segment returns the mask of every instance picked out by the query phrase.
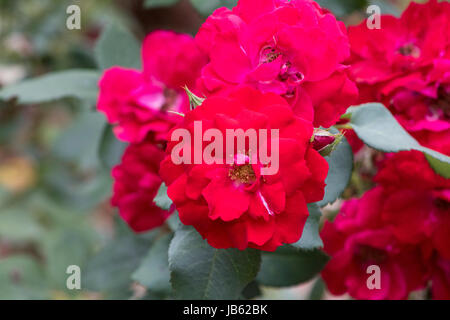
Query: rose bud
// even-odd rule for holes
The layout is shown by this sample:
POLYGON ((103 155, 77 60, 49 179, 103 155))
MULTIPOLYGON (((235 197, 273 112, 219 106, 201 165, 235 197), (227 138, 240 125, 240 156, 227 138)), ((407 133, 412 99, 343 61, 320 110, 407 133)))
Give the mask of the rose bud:
POLYGON ((325 149, 336 141, 336 136, 327 131, 319 129, 316 129, 314 133, 313 140, 312 144, 314 149, 319 152, 323 151, 325 149))

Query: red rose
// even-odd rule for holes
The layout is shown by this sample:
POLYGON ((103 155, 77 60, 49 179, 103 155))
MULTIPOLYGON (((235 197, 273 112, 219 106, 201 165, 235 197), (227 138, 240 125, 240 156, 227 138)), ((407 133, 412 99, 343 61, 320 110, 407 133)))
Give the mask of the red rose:
POLYGON ((158 227, 164 223, 170 213, 161 209, 154 204, 153 200, 157 193, 162 181, 158 174, 160 163, 164 157, 164 152, 153 145, 149 143, 143 142, 144 143, 130 145, 126 150, 123 156, 121 163, 113 169, 112 174, 114 181, 114 189, 111 204, 119 209, 120 216, 125 220, 134 231, 141 232, 149 230, 158 227))
MULTIPOLYGON (((178 142, 169 142, 167 150, 168 155, 162 163, 160 173, 168 187, 168 194, 176 206, 182 223, 193 226, 215 248, 235 248, 244 249, 248 247, 272 251, 283 244, 296 242, 300 239, 305 222, 308 216, 307 203, 316 202, 323 198, 328 166, 327 162, 312 148, 311 139, 313 132, 312 124, 294 116, 292 110, 286 101, 277 95, 271 93, 265 94, 250 88, 242 88, 232 92, 226 97, 211 97, 205 100, 202 105, 187 114, 183 122, 173 129, 185 129, 195 137, 195 123, 201 122, 203 135, 207 129, 215 128, 226 137, 226 129, 279 130, 279 171, 272 175, 264 175, 260 157, 256 155, 257 161, 248 162, 259 150, 250 150, 250 142, 246 144, 244 150, 235 148, 231 156, 232 160, 240 157, 247 161, 240 163, 233 162, 229 164, 221 157, 223 164, 174 164, 171 154, 178 142)), ((192 142, 184 145, 188 150, 183 150, 183 156, 198 150, 205 151, 207 144, 203 142, 197 146, 192 142)))
POLYGON ((355 199, 345 202, 340 212, 333 223, 327 221, 321 233, 325 252, 331 256, 330 261, 322 272, 322 276, 331 293, 338 295, 348 292, 352 297, 359 299, 406 299, 411 291, 425 287, 428 271, 423 259, 422 250, 419 246, 405 244, 397 239, 389 226, 382 219, 382 213, 384 201, 386 194, 382 188, 378 187, 366 193, 361 199, 355 199), (372 273, 368 267, 374 265, 380 267, 380 289, 370 289, 367 282, 372 273))
POLYGON ((98 101, 98 110, 104 112, 110 123, 116 125, 114 129, 117 136, 122 140, 135 143, 143 141, 149 133, 153 134, 152 138, 157 141, 165 140, 167 133, 174 124, 179 120, 178 116, 169 113, 166 111, 186 112, 189 108, 189 100, 183 88, 186 84, 191 90, 195 91, 195 79, 199 76, 201 68, 206 62, 206 57, 200 52, 191 36, 167 31, 157 31, 150 34, 144 41, 142 50, 143 70, 141 71, 116 67, 111 68, 105 72, 100 82, 100 93, 98 101))
POLYGON ((203 68, 199 84, 200 89, 204 94, 215 93, 225 93, 232 87, 243 84, 249 85, 261 91, 279 94, 288 100, 296 115, 314 123, 315 127, 328 127, 336 123, 340 116, 357 96, 357 90, 353 82, 347 78, 346 67, 342 63, 349 55, 349 45, 344 24, 337 21, 334 16, 311 0, 240 0, 233 10, 222 8, 215 11, 200 29, 196 37, 197 44, 209 55, 210 63, 203 68))
POLYGON ((437 258, 435 262, 434 260, 432 279, 432 298, 438 300, 450 300, 450 260, 446 260, 441 258, 437 258))
POLYGON ((355 154, 361 150, 364 146, 364 141, 363 143, 356 134, 354 130, 348 129, 346 129, 342 131, 351 147, 354 154, 355 154))
POLYGON ((450 23, 450 3, 432 0, 425 4, 419 4, 412 2, 400 18, 389 16, 381 16, 381 29, 369 30, 365 21, 358 26, 349 28, 349 36, 352 54, 351 61, 351 73, 360 90, 361 102, 369 102, 378 101, 384 103, 408 132, 424 145, 448 155, 450 154, 450 23))
POLYGON ((412 151, 389 155, 374 180, 381 184, 386 191, 386 196, 384 200, 383 218, 385 222, 390 224, 395 234, 401 241, 414 244, 429 240, 442 257, 450 260, 450 179, 445 179, 433 171, 422 153, 417 151, 412 151))
POLYGON ((442 267, 442 261, 450 260, 450 189, 450 179, 445 179, 434 172, 421 152, 410 151, 393 154, 388 154, 381 164, 381 168, 375 178, 378 186, 366 193, 362 198, 344 202, 340 212, 333 223, 327 222, 321 234, 325 245, 325 251, 332 256, 329 264, 323 272, 323 276, 331 292, 337 294, 348 292, 354 297, 362 299, 406 299, 409 292, 422 287, 432 274, 431 278, 441 280, 433 280, 433 286, 437 296, 443 296, 446 289, 450 287, 447 269, 442 267), (381 290, 368 290, 366 283, 368 276, 365 269, 370 264, 379 265, 385 282, 381 290), (363 250, 365 258, 361 258, 363 250), (340 274, 343 269, 344 275, 340 274))

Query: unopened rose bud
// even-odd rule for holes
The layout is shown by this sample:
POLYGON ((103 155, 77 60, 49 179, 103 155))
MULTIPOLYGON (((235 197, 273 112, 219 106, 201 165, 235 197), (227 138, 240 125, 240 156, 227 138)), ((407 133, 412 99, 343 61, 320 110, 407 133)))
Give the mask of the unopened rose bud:
POLYGON ((324 149, 329 145, 333 144, 333 142, 337 139, 334 135, 327 131, 323 130, 318 130, 314 133, 313 148, 319 152, 324 149))

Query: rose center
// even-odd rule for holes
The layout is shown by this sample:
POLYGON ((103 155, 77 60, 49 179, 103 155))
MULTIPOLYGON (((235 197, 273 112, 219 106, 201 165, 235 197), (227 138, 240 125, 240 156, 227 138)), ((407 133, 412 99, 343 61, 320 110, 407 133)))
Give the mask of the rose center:
POLYGON ((440 86, 438 90, 438 96, 436 100, 432 100, 431 104, 430 105, 430 112, 432 117, 435 118, 447 120, 450 119, 450 88, 440 86))
POLYGON ((286 91, 284 95, 288 98, 295 96, 295 91, 297 87, 304 79, 304 75, 294 67, 292 63, 288 59, 285 55, 276 49, 275 45, 267 45, 261 50, 260 55, 260 64, 264 64, 271 63, 280 58, 282 64, 280 68, 278 76, 278 80, 286 84, 286 91))
POLYGON ((443 211, 450 211, 450 202, 447 201, 447 200, 440 198, 438 198, 434 200, 434 203, 436 207, 443 211))
POLYGON ((245 164, 243 165, 235 165, 230 169, 229 174, 230 179, 234 181, 237 181, 244 184, 248 184, 252 183, 256 180, 256 176, 251 164, 245 164))
POLYGON ((399 53, 404 56, 411 56, 415 58, 418 58, 420 55, 420 50, 417 46, 412 43, 408 43, 400 47, 398 50, 399 53))
POLYGON ((266 46, 261 50, 260 57, 260 62, 263 63, 270 63, 276 60, 281 54, 280 52, 276 51, 276 49, 274 47, 270 46, 266 46))
POLYGON ((164 111, 171 110, 174 106, 177 100, 178 96, 178 94, 176 90, 168 88, 165 88, 163 92, 164 97, 165 99, 164 103, 161 108, 161 111, 164 111))
POLYGON ((287 61, 282 67, 280 71, 280 75, 279 76, 280 80, 285 81, 289 81, 293 83, 293 84, 297 84, 301 82, 304 78, 304 75, 293 67, 291 62, 287 61))
POLYGON ((450 93, 448 88, 445 88, 441 86, 439 89, 438 96, 439 94, 438 101, 438 107, 442 110, 444 117, 444 119, 450 119, 450 93))

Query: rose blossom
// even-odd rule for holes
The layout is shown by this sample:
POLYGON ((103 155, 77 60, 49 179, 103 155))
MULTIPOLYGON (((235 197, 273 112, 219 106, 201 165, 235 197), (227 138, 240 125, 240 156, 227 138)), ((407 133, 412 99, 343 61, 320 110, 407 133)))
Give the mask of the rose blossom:
POLYGON ((450 179, 446 179, 434 172, 430 167, 423 154, 417 151, 412 151, 388 155, 382 164, 379 172, 374 180, 382 185, 385 191, 384 209, 382 215, 385 222, 401 242, 427 248, 424 253, 424 259, 429 269, 432 286, 431 290, 433 299, 450 299, 450 179))
POLYGON ((204 94, 223 93, 235 86, 245 84, 250 85, 264 92, 272 92, 280 95, 288 100, 296 114, 313 123, 315 127, 328 127, 336 123, 340 116, 357 96, 357 90, 353 82, 348 79, 343 61, 349 56, 349 45, 344 24, 337 21, 334 16, 311 0, 240 0, 235 8, 231 10, 224 8, 217 9, 207 20, 200 29, 196 37, 197 44, 209 55, 210 63, 203 68, 199 84, 200 89, 204 94))
POLYGON ((448 245, 450 241, 450 179, 445 179, 434 172, 421 152, 410 151, 387 155, 380 165, 380 169, 374 180, 379 185, 364 194, 362 198, 346 201, 333 224, 327 221, 321 234, 325 245, 325 250, 332 258, 322 274, 331 292, 337 294, 348 292, 355 298, 366 299, 406 299, 410 291, 424 287, 427 279, 442 279, 433 281, 433 290, 436 296, 443 296, 450 285, 448 274, 448 262, 450 258, 450 251, 448 245), (372 264, 380 266, 382 277, 382 290, 368 290, 366 284, 368 276, 365 268, 372 264), (344 275, 340 274, 343 269, 344 275))
POLYGON ((377 101, 384 103, 395 116, 402 126, 422 144, 445 154, 450 155, 450 3, 432 0, 425 4, 419 4, 412 2, 400 18, 385 15, 381 16, 381 29, 368 29, 365 21, 357 26, 349 28, 349 34, 352 56, 350 60, 352 77, 359 86, 361 103, 377 101))
POLYGON ((442 258, 438 257, 433 262, 433 271, 431 279, 432 281, 432 298, 438 300, 450 300, 450 260, 446 260, 442 258))
POLYGON ((350 200, 344 203, 339 214, 332 223, 327 220, 321 233, 325 252, 332 257, 322 272, 322 276, 332 294, 341 295, 347 292, 353 297, 359 299, 406 299, 411 291, 425 287, 428 269, 423 260, 422 249, 416 245, 405 244, 397 239, 389 226, 382 221, 382 213, 385 196, 384 190, 380 187, 376 187, 365 194, 362 198, 350 200), (378 266, 380 270, 380 289, 369 289, 367 281, 371 275, 367 268, 373 265, 378 266))
MULTIPOLYGON (((308 216, 307 204, 321 200, 324 194, 325 180, 328 170, 328 163, 312 147, 311 138, 313 134, 312 124, 302 119, 295 117, 289 105, 283 98, 271 93, 264 94, 252 88, 244 87, 229 93, 226 97, 218 96, 207 98, 202 105, 186 114, 184 121, 173 130, 182 128, 194 132, 194 121, 201 121, 203 132, 211 128, 219 129, 225 137, 227 129, 266 129, 270 132, 274 129, 279 129, 279 171, 273 175, 261 175, 262 164, 258 161, 229 164, 222 158, 222 164, 174 164, 171 153, 177 142, 169 142, 166 152, 168 154, 162 163, 160 173, 164 181, 168 186, 168 195, 173 200, 183 224, 194 226, 210 245, 216 248, 233 248, 244 249, 248 247, 271 251, 285 243, 294 243, 300 239, 305 222, 308 216)), ((244 151, 235 149, 234 158, 246 158, 258 154, 257 150, 249 150, 247 143, 244 151)), ((194 152, 197 147, 203 151, 208 144, 196 147, 192 142, 185 146, 194 152)))
POLYGON ((429 240, 442 257, 450 260, 450 179, 445 179, 433 171, 422 153, 417 151, 412 151, 389 155, 374 180, 382 185, 386 191, 386 196, 384 200, 383 219, 390 224, 394 233, 401 241, 413 244, 419 243, 425 240, 429 240))
POLYGON ((195 79, 199 76, 201 67, 206 63, 206 56, 200 52, 191 36, 183 34, 179 34, 169 31, 155 31, 146 37, 143 44, 142 53, 143 71, 117 67, 106 70, 100 82, 100 92, 97 109, 104 112, 109 122, 115 125, 114 131, 119 139, 130 142, 142 142, 150 132, 153 140, 162 141, 166 139, 166 134, 179 119, 179 117, 167 111, 172 111, 184 113, 189 109, 189 100, 182 87, 187 86, 195 92, 195 79))
POLYGON ((152 144, 147 142, 137 144, 133 144, 127 147, 120 164, 113 169, 112 174, 114 181, 114 189, 111 204, 119 209, 119 214, 129 225, 135 232, 143 232, 157 227, 163 224, 171 212, 160 209, 154 204, 153 200, 157 193, 162 181, 158 174, 160 163, 164 157, 164 152, 152 144))

